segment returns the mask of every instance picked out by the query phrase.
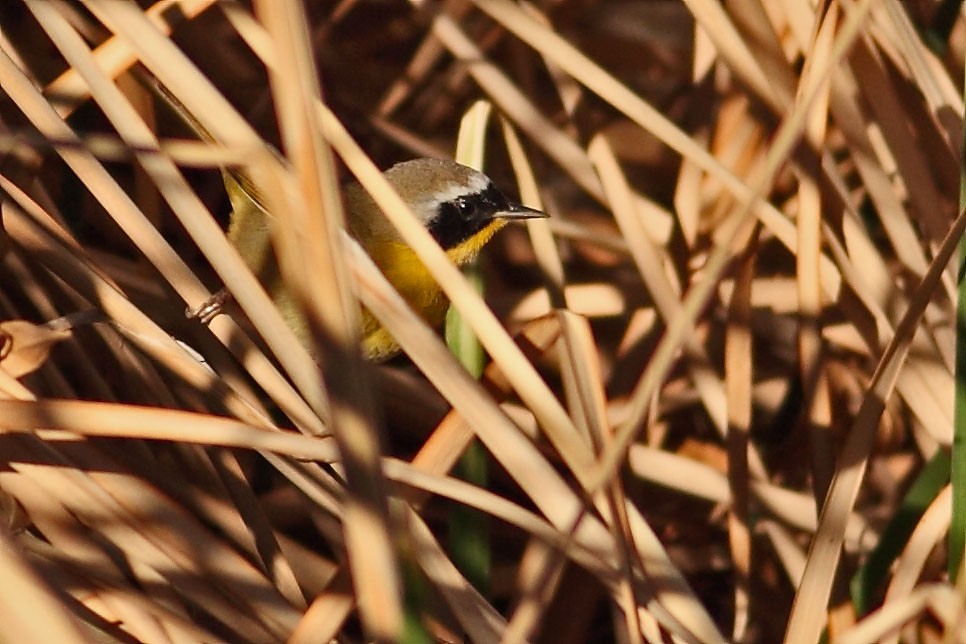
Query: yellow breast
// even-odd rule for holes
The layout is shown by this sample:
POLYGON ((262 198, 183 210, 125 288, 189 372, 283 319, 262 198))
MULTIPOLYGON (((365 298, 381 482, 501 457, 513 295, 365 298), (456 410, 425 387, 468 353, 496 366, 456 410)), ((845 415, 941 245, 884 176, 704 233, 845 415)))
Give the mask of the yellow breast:
MULTIPOLYGON (((400 241, 367 244, 367 251, 393 286, 414 310, 432 327, 439 327, 444 322, 449 302, 435 280, 411 248, 400 241)), ((362 350, 369 359, 377 361, 390 357, 399 350, 399 345, 368 310, 364 310, 362 350)), ((469 239, 446 251, 451 261, 459 267, 474 260, 481 249, 506 222, 498 220, 494 222, 469 239)))

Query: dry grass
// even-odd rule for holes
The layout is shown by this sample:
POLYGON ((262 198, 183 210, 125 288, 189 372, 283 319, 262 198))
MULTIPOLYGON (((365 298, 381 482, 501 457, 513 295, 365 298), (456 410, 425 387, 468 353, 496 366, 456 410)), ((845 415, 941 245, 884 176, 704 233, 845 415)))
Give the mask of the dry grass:
POLYGON ((954 21, 939 58, 919 35, 935 24, 936 3, 845 1, 817 9, 809 2, 572 2, 538 5, 497 0, 398 3, 163 0, 158 2, 6 0, 0 16, 2 255, 0 390, 2 530, 0 608, 2 642, 385 641, 819 641, 963 641, 964 593, 946 574, 951 497, 948 456, 953 437, 956 270, 952 261, 966 218, 956 215, 962 133, 963 19, 954 21), (387 185, 378 170, 406 157, 455 153, 552 217, 505 231, 486 250, 482 299, 387 185), (339 184, 352 176, 365 186, 428 267, 491 359, 475 379, 398 297, 366 255, 340 231, 339 184), (218 167, 248 172, 269 197, 282 271, 297 288, 316 332, 315 359, 303 348, 222 232, 229 208, 218 167), (394 333, 409 357, 375 368, 354 355, 358 300, 394 333), (238 305, 206 328, 183 315, 227 284, 238 305), (474 508, 483 571, 467 571, 454 524, 474 508), (151 88, 160 81, 215 140, 199 142, 151 88), (478 440, 489 459, 489 477, 461 479, 453 468, 478 440))

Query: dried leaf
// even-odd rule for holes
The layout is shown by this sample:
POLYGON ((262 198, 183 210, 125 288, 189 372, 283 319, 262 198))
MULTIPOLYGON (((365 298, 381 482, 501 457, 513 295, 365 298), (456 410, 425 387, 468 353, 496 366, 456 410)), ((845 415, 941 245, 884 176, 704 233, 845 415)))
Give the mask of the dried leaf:
POLYGON ((55 330, 43 325, 38 325, 22 320, 11 320, 0 323, 0 365, 11 375, 18 378, 38 370, 47 359, 53 346, 58 343, 71 337, 73 333, 69 330, 55 330))

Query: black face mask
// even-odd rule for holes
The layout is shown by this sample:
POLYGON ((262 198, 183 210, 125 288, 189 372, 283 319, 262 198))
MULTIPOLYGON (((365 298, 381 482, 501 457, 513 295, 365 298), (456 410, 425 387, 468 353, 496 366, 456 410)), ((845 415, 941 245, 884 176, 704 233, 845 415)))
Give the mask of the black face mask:
POLYGON ((546 217, 544 213, 509 201, 493 184, 489 184, 483 191, 459 197, 439 205, 436 216, 428 223, 428 230, 443 249, 451 249, 470 238, 491 223, 497 216, 508 219, 546 217))

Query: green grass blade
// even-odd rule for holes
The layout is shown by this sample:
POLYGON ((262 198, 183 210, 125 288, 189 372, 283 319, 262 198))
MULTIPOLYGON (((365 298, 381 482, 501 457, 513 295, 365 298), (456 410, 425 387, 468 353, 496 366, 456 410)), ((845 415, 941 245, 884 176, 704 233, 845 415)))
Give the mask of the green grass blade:
MULTIPOLYGON (((949 537, 949 557, 947 569, 951 579, 955 580, 966 544, 966 452, 966 372, 966 279, 966 237, 960 242, 960 268, 958 276, 958 299, 956 315, 956 364, 955 387, 954 432, 951 460, 951 479, 953 491, 952 516, 949 537)), ((966 205, 966 175, 961 164, 960 195, 960 209, 966 205)))
POLYGON ((878 604, 878 591, 896 559, 905 547, 910 536, 927 508, 950 479, 950 464, 949 455, 943 450, 939 450, 924 467, 902 500, 896 513, 884 530, 877 546, 869 555, 865 563, 851 579, 850 588, 853 604, 858 615, 864 615, 878 604))

